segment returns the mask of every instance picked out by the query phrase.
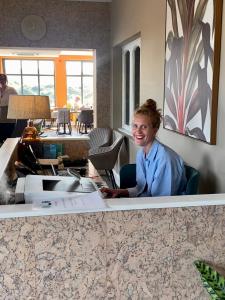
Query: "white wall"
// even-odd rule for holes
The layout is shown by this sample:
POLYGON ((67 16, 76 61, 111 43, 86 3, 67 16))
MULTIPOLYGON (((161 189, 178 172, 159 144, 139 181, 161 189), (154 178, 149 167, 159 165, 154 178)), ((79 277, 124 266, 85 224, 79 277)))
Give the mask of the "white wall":
MULTIPOLYGON (((141 87, 140 91, 141 95, 141 102, 150 97, 157 101, 159 107, 163 108, 164 78, 165 24, 166 0, 113 0, 112 5, 112 40, 113 54, 118 49, 116 46, 139 32, 141 33, 141 87)), ((218 103, 217 138, 217 145, 210 145, 178 134, 161 128, 159 132, 159 136, 160 140, 178 152, 183 158, 185 162, 200 170, 201 176, 200 191, 206 193, 217 193, 225 192, 225 140, 224 136, 225 120, 225 104, 223 103, 225 96, 225 86, 222 81, 225 76, 225 30, 222 34, 221 53, 219 94, 218 103)), ((121 101, 119 90, 119 85, 115 83, 113 89, 112 100, 113 98, 113 110, 121 101)), ((120 122, 120 115, 114 113, 113 122, 115 128, 120 122)), ((134 148, 130 149, 131 161, 134 159, 134 148)), ((225 4, 223 10, 223 16, 225 16, 225 4)), ((223 28, 225 28, 225 19, 223 19, 223 28)), ((112 79, 118 78, 114 73, 112 79)), ((115 64, 115 58, 113 64, 115 64)))

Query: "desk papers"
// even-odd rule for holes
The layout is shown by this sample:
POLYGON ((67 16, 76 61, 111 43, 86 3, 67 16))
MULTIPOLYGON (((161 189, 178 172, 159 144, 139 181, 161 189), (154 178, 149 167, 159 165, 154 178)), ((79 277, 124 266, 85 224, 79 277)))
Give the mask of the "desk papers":
POLYGON ((82 194, 78 193, 76 194, 78 195, 64 196, 55 196, 55 199, 51 199, 45 198, 42 195, 41 199, 36 198, 33 203, 33 209, 48 209, 50 208, 56 210, 86 210, 105 209, 108 207, 105 202, 101 196, 99 191, 94 191, 96 192, 82 194))

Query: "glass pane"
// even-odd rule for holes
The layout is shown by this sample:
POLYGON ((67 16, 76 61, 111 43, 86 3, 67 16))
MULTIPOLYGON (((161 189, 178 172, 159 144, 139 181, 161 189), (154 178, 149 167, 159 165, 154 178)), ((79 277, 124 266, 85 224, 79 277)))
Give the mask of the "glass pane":
POLYGON ((125 124, 128 125, 129 125, 130 107, 130 52, 128 51, 125 56, 125 124))
POLYGON ((140 47, 137 47, 135 50, 135 82, 135 86, 134 97, 135 95, 134 103, 135 109, 139 106, 140 92, 140 47))
POLYGON ((38 76, 23 76, 22 81, 23 79, 23 94, 26 95, 37 95, 39 94, 38 85, 38 76))
POLYGON ((88 107, 93 107, 93 77, 83 77, 83 104, 88 107))
POLYGON ((54 62, 52 61, 39 61, 39 74, 44 75, 54 75, 54 62))
POLYGON ((16 89, 16 90, 18 94, 22 94, 21 83, 21 76, 17 75, 9 75, 7 76, 8 80, 8 85, 16 89))
POLYGON ((93 62, 83 62, 83 74, 86 75, 93 75, 93 62))
POLYGON ((21 72, 20 65, 20 61, 18 60, 4 60, 5 72, 7 74, 20 74, 21 72))
POLYGON ((81 99, 81 77, 79 76, 75 76, 77 77, 67 77, 67 101, 68 105, 70 103, 73 108, 75 103, 75 98, 78 97, 81 99))
POLYGON ((66 74, 69 75, 81 75, 81 62, 79 61, 67 61, 66 64, 66 74))
POLYGON ((25 74, 37 74, 38 72, 38 66, 37 61, 31 60, 22 60, 22 73, 25 74))
POLYGON ((54 81, 54 76, 40 76, 40 95, 44 95, 49 96, 50 102, 50 107, 55 106, 55 98, 54 81))

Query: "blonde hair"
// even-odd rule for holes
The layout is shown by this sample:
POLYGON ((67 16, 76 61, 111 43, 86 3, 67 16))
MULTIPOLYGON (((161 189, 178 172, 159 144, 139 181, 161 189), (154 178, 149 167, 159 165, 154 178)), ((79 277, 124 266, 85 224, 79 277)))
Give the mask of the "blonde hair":
POLYGON ((143 104, 138 108, 136 110, 134 114, 135 115, 145 115, 150 117, 151 121, 153 128, 155 128, 159 129, 162 118, 161 109, 157 109, 157 105, 155 100, 151 99, 147 99, 145 103, 143 104))

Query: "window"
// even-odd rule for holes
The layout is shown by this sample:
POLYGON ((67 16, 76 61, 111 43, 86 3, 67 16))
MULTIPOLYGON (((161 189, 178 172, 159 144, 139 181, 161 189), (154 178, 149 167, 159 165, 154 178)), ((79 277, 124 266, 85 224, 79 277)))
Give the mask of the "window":
POLYGON ((45 95, 49 96, 50 100, 50 105, 51 107, 55 106, 55 86, 54 81, 55 83, 54 66, 54 61, 48 60, 24 60, 4 59, 4 70, 7 75, 8 79, 8 84, 16 89, 19 94, 26 95, 45 95))
POLYGON ((80 99, 80 103, 85 106, 92 107, 93 107, 93 83, 94 65, 92 61, 66 61, 66 66, 67 88, 67 101, 73 108, 74 104, 74 100, 77 99, 75 98, 80 99))
POLYGON ((140 38, 128 43, 122 47, 122 81, 123 79, 122 88, 122 128, 130 130, 131 125, 132 117, 134 110, 139 106, 140 102, 140 38))

